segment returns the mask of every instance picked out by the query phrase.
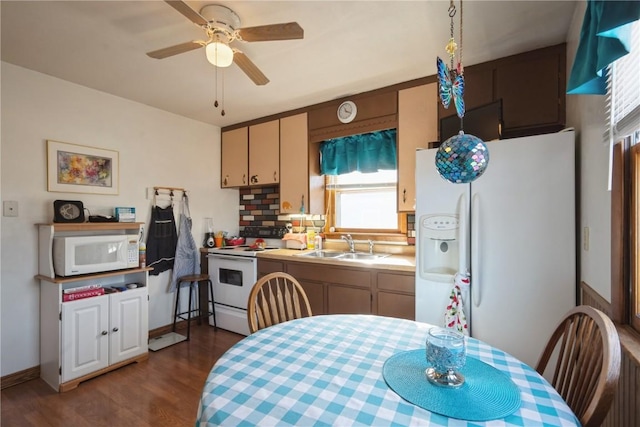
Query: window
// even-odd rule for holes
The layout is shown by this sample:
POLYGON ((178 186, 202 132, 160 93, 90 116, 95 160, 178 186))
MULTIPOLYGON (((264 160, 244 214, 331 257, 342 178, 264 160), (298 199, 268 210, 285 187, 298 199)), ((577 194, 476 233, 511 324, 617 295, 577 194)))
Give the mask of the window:
POLYGON ((347 136, 324 141, 320 145, 321 171, 325 175, 326 217, 329 233, 345 233, 358 234, 359 239, 390 240, 404 240, 402 233, 406 233, 406 214, 397 214, 397 152, 396 129, 386 129, 367 133, 347 136))
POLYGON ((333 193, 335 206, 334 227, 339 230, 394 230, 398 230, 398 215, 396 211, 397 170, 386 170, 373 173, 366 173, 354 172, 347 174, 328 177, 328 190, 333 193))
POLYGON ((636 21, 633 25, 631 47, 630 53, 612 64, 609 68, 608 95, 607 102, 609 116, 607 138, 615 146, 612 150, 613 155, 612 232, 612 304, 614 311, 614 318, 630 324, 635 329, 640 332, 640 78, 640 22, 636 21))

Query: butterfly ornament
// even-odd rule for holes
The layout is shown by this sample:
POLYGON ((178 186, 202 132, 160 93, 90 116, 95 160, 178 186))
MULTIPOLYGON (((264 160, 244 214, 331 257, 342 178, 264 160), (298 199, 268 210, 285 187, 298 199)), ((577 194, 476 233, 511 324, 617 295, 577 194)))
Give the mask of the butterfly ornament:
POLYGON ((450 70, 441 58, 437 56, 437 65, 439 88, 439 93, 441 101, 444 107, 448 108, 453 99, 458 117, 462 118, 465 112, 465 108, 463 96, 464 94, 464 77, 459 68, 457 69, 450 70))

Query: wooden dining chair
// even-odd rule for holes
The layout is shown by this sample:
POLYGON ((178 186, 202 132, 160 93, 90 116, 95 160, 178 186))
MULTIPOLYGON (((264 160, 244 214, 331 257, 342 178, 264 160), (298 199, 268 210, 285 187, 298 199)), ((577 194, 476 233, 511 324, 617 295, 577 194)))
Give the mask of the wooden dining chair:
POLYGON ((542 376, 549 367, 549 375, 553 369, 552 384, 579 419, 583 427, 599 427, 609 411, 616 390, 620 372, 621 349, 618 334, 614 324, 605 314, 594 308, 582 305, 570 310, 556 328, 538 362, 536 369, 542 376))
POLYGON ((290 320, 305 317, 312 316, 309 300, 304 290, 298 281, 292 276, 283 272, 274 272, 261 277, 254 285, 249 296, 247 313, 250 332, 253 333, 261 329, 290 320))

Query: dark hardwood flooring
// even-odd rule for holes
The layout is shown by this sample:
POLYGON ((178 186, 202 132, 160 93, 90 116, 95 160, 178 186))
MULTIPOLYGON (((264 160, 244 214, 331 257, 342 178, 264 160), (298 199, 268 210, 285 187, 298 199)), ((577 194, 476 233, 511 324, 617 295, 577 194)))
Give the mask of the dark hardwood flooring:
POLYGON ((44 426, 86 427, 103 426, 142 427, 147 426, 194 426, 203 385, 215 361, 228 349, 244 337, 243 336, 206 325, 197 325, 194 321, 191 328, 191 338, 189 342, 182 342, 155 352, 150 351, 148 361, 131 364, 82 383, 75 389, 62 393, 57 393, 40 378, 1 390, 1 427, 44 426))

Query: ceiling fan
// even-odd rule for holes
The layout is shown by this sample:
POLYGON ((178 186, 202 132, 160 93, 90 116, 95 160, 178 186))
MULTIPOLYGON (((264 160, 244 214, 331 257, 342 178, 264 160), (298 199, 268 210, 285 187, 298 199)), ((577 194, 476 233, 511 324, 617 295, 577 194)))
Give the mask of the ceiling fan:
POLYGON ((241 51, 235 48, 231 48, 229 44, 236 40, 247 42, 301 39, 305 36, 303 29, 295 22, 240 28, 240 19, 236 13, 228 7, 217 4, 206 5, 201 8, 199 14, 182 1, 164 0, 172 7, 205 31, 207 39, 191 41, 146 53, 152 58, 161 59, 205 47, 207 58, 213 65, 220 67, 230 66, 233 61, 257 85, 265 85, 270 81, 249 58, 241 51))

